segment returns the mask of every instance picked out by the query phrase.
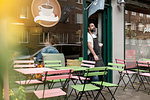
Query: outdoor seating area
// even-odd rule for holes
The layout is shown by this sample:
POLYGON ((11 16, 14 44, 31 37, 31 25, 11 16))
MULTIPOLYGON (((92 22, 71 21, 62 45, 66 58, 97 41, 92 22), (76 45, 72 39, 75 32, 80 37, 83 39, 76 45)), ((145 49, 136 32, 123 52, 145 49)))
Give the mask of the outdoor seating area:
MULTIPOLYGON (((16 73, 15 77, 15 84, 25 87, 25 94, 27 94, 31 100, 45 99, 56 100, 54 99, 61 100, 85 100, 83 99, 92 100, 126 100, 119 96, 118 94, 122 94, 125 98, 129 93, 126 94, 127 91, 133 91, 137 94, 142 92, 142 94, 144 90, 144 95, 149 96, 150 92, 149 78, 150 76, 150 60, 148 59, 142 59, 142 61, 135 61, 136 65, 132 68, 128 69, 128 62, 125 60, 117 59, 116 58, 114 63, 110 62, 105 66, 99 67, 95 67, 95 61, 91 61, 85 60, 81 57, 77 60, 82 63, 81 64, 80 66, 74 66, 76 65, 71 66, 70 62, 69 65, 65 64, 67 66, 62 66, 65 61, 63 54, 55 54, 56 58, 52 59, 53 58, 53 54, 47 54, 49 55, 42 54, 44 55, 42 63, 43 63, 43 67, 41 68, 37 68, 37 64, 32 60, 15 60, 14 62, 13 69, 16 73), (118 73, 119 78, 118 78, 116 82, 109 82, 108 77, 109 71, 111 71, 114 73, 118 73), (92 81, 92 77, 97 77, 101 80, 97 81, 92 81), (36 78, 35 77, 36 74, 40 75, 40 77, 36 78), (61 60, 58 56, 62 56, 61 60), (28 87, 30 88, 28 91, 28 87)), ((136 99, 139 100, 141 99, 136 99)))

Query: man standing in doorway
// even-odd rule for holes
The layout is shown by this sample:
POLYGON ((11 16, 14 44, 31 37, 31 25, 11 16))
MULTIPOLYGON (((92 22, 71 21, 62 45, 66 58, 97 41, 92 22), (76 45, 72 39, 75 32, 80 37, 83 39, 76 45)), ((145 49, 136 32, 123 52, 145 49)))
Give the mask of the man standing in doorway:
MULTIPOLYGON (((99 67, 104 66, 104 63, 101 55, 101 51, 100 47, 104 46, 103 45, 103 44, 98 42, 98 39, 96 35, 95 36, 95 31, 96 31, 94 23, 90 23, 88 26, 88 60, 92 61, 96 61, 95 67, 99 67)), ((95 81, 96 81, 100 80, 99 79, 95 77, 93 78, 91 79, 95 81)))

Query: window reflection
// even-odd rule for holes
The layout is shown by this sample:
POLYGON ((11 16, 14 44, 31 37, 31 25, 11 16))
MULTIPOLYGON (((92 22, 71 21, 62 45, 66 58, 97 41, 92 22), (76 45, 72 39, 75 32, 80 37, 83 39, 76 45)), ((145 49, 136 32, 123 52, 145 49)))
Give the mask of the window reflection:
POLYGON ((129 61, 138 60, 142 58, 150 58, 150 51, 149 53, 150 49, 150 19, 149 14, 145 14, 142 12, 138 12, 130 11, 126 10, 125 17, 125 39, 126 43, 125 41, 126 58, 129 61), (133 55, 131 56, 128 55, 133 55))
POLYGON ((81 41, 83 30, 83 12, 82 8, 83 0, 58 0, 59 4, 60 3, 62 14, 61 13, 61 18, 59 22, 56 26, 48 28, 38 25, 40 24, 35 23, 32 15, 31 10, 30 12, 32 0, 25 1, 25 2, 23 6, 21 6, 22 2, 19 2, 18 1, 17 14, 13 17, 18 20, 16 21, 23 23, 23 27, 25 28, 25 32, 20 32, 18 36, 18 43, 22 43, 23 44, 21 45, 25 45, 23 43, 26 43, 25 46, 29 49, 31 55, 37 51, 44 47, 44 45, 43 44, 47 36, 49 38, 53 36, 56 40, 56 44, 55 45, 59 52, 64 53, 65 56, 72 56, 76 58, 80 57, 82 52, 81 45, 81 41))

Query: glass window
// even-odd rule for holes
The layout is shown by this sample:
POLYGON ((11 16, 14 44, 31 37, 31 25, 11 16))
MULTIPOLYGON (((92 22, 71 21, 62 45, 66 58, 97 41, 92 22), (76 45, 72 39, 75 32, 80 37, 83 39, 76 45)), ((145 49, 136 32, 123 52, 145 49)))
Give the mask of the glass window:
POLYGON ((23 31, 23 32, 18 33, 18 42, 21 43, 29 43, 29 33, 27 31, 23 31))
POLYGON ((135 23, 131 23, 131 30, 136 30, 136 24, 135 23))
POLYGON ((150 19, 150 15, 146 15, 148 19, 149 17, 150 19))
POLYGON ((77 0, 78 5, 79 4, 83 4, 83 0, 77 0))
POLYGON ((46 40, 46 38, 49 43, 49 39, 50 35, 48 31, 48 33, 44 33, 39 35, 40 44, 44 44, 44 43, 46 40))
POLYGON ((142 17, 143 17, 143 13, 139 13, 139 16, 142 17))
POLYGON ((125 15, 125 23, 126 27, 125 28, 125 42, 126 40, 125 47, 125 57, 128 62, 134 62, 132 61, 138 60, 142 58, 149 58, 150 60, 150 51, 149 53, 150 49, 150 36, 149 38, 150 30, 150 18, 148 18, 148 15, 150 15, 150 14, 144 14, 143 12, 136 12, 127 10, 129 11, 127 12, 131 12, 131 16, 130 13, 126 14, 125 15), (139 13, 139 16, 135 16, 135 15, 139 13), (133 16, 134 14, 134 18, 133 16))
POLYGON ((128 14, 128 12, 129 11, 125 10, 125 14, 128 14))
POLYGON ((139 31, 143 31, 144 25, 141 23, 139 23, 138 28, 139 31))
POLYGON ((136 16, 136 12, 131 12, 131 15, 136 16))
POLYGON ((83 22, 83 14, 81 14, 77 13, 76 18, 76 23, 78 24, 82 24, 83 22))
MULTIPOLYGON (((82 56, 82 42, 83 24, 83 0, 57 0, 61 8, 61 16, 60 20, 55 26, 51 27, 44 27, 34 22, 34 19, 32 14, 31 5, 32 2, 30 0, 24 1, 25 2, 23 6, 22 7, 22 2, 18 2, 18 3, 15 16, 13 17, 16 18, 17 18, 17 23, 22 23, 21 25, 25 28, 26 32, 20 33, 22 32, 19 33, 21 38, 18 38, 19 42, 22 43, 27 43, 25 44, 21 44, 28 48, 31 54, 32 55, 39 50, 44 47, 44 40, 45 42, 47 38, 48 41, 52 41, 50 40, 53 36, 55 42, 54 43, 55 47, 57 48, 60 53, 64 53, 65 57, 68 58, 72 58, 72 59, 76 58, 76 59, 80 56, 82 56), (22 16, 20 19, 20 15, 26 16, 28 17, 24 20, 22 16), (29 40, 29 36, 30 38, 30 43, 29 40), (39 28, 34 28, 37 27, 39 28)), ((41 0, 36 0, 36 3, 39 2, 44 2, 41 0)), ((39 13, 40 18, 41 13, 39 11, 39 13)), ((37 8, 33 8, 38 10, 38 6, 37 8)), ((55 12, 55 8, 53 12, 54 14, 55 12)), ((52 1, 50 0, 45 0, 48 1, 52 1)))

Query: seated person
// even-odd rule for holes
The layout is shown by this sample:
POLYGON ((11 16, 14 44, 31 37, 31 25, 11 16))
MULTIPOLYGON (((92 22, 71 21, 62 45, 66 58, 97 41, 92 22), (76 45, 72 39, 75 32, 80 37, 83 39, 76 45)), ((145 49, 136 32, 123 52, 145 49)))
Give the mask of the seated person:
POLYGON ((36 62, 41 63, 42 61, 42 53, 59 53, 59 51, 53 46, 52 46, 54 43, 54 37, 50 38, 50 39, 49 43, 47 38, 44 44, 45 46, 45 47, 41 49, 41 50, 37 55, 36 62))

